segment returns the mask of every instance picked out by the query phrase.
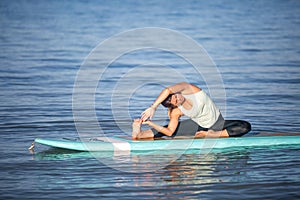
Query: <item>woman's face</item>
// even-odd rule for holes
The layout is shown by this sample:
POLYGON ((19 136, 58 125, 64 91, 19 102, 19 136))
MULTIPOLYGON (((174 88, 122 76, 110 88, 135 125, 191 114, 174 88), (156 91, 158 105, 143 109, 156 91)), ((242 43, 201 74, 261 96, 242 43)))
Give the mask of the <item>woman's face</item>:
POLYGON ((182 103, 183 103, 185 99, 182 94, 178 93, 177 93, 171 96, 171 102, 170 102, 172 105, 177 107, 178 106, 182 105, 182 103))

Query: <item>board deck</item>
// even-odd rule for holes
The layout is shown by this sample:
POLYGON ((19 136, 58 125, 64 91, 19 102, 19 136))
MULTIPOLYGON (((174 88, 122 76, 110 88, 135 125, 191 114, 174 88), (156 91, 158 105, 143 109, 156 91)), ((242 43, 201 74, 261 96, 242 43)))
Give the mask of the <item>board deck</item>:
POLYGON ((265 136, 261 137, 247 137, 225 138, 217 138, 195 139, 176 139, 154 140, 133 140, 117 137, 102 137, 87 141, 75 141, 63 139, 59 140, 47 139, 43 139, 39 138, 35 139, 35 143, 36 143, 56 148, 60 148, 69 150, 82 151, 87 151, 100 152, 108 151, 112 152, 121 151, 125 152, 138 151, 147 151, 170 150, 202 149, 218 149, 236 147, 246 147, 263 146, 286 145, 295 145, 300 144, 300 136, 265 136))

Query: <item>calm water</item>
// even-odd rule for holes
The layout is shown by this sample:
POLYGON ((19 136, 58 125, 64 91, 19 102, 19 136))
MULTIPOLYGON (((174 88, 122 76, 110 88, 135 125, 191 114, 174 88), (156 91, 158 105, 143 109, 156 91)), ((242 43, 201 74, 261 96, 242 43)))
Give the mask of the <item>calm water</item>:
MULTIPOLYGON (((242 119, 250 121, 253 126, 252 134, 263 132, 274 134, 279 132, 290 133, 299 133, 300 121, 300 55, 300 1, 212 1, 162 1, 65 1, 0 1, 1 46, 0 61, 0 147, 2 154, 0 161, 0 199, 54 199, 58 198, 71 199, 78 197, 85 199, 115 198, 182 199, 241 199, 261 198, 270 199, 299 198, 300 180, 300 148, 296 146, 277 148, 228 149, 223 152, 212 152, 208 154, 189 152, 176 159, 177 155, 138 155, 113 161, 109 166, 89 155, 53 150, 38 145, 36 155, 31 155, 27 149, 35 137, 52 138, 74 138, 78 137, 73 117, 72 106, 72 94, 77 72, 87 56, 99 43, 114 35, 133 28, 160 27, 176 30, 192 38, 204 47, 217 66, 223 81, 226 94, 226 108, 221 106, 222 111, 228 119, 242 119), (154 172, 146 169, 153 168, 153 163, 147 162, 148 158, 156 163, 154 172), (161 163, 166 157, 173 162, 161 163)), ((130 117, 116 121, 110 107, 111 91, 115 91, 115 85, 125 74, 136 66, 143 65, 149 61, 158 64, 172 66, 177 72, 185 74, 187 79, 205 89, 209 88, 204 81, 191 72, 188 64, 170 53, 150 50, 126 54, 113 62, 96 91, 96 107, 97 119, 106 135, 127 135, 130 130, 130 121, 148 106, 161 89, 160 85, 153 83, 137 88, 128 101, 130 117)), ((140 76, 149 78, 150 72, 145 70, 140 76)), ((139 85, 138 80, 132 79, 129 85, 139 85)))

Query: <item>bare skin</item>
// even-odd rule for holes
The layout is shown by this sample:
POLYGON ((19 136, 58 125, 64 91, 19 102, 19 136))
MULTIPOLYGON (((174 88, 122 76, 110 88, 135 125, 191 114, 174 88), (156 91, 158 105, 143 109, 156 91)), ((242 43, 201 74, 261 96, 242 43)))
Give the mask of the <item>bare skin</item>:
POLYGON ((229 135, 226 129, 225 129, 221 131, 215 131, 211 130, 207 131, 200 131, 196 132, 195 137, 196 138, 216 138, 225 137, 229 137, 229 135))
POLYGON ((135 119, 132 125, 132 139, 136 140, 139 139, 149 139, 154 137, 154 134, 151 129, 143 131, 141 131, 141 126, 142 122, 141 119, 135 119))
MULTIPOLYGON (((179 105, 183 106, 187 111, 193 107, 192 103, 182 95, 194 94, 202 90, 194 85, 183 82, 166 88, 163 90, 151 106, 142 113, 141 119, 135 119, 132 125, 132 139, 140 139, 153 138, 154 134, 151 129, 147 130, 141 131, 141 125, 145 124, 168 136, 172 136, 176 129, 178 125, 180 117, 184 115, 178 107, 179 105), (170 109, 168 114, 170 119, 170 121, 167 127, 164 127, 153 122, 148 119, 152 118, 158 105, 162 103, 170 94, 175 94, 171 96, 171 104, 174 109, 170 109)), ((226 129, 221 131, 211 131, 213 130, 205 131, 199 131, 195 133, 195 138, 208 137, 214 137, 212 138, 221 137, 229 137, 227 130, 226 129)))

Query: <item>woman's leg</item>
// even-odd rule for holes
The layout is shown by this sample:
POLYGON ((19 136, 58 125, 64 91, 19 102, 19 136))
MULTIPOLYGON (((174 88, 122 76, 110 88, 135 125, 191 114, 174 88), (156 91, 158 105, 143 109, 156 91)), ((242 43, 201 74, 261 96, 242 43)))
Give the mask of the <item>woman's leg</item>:
POLYGON ((223 114, 220 114, 217 121, 216 120, 215 124, 206 131, 207 130, 202 130, 198 131, 195 135, 196 138, 216 138, 225 137, 229 137, 229 135, 226 129, 223 128, 224 126, 225 121, 222 115, 223 114))
POLYGON ((249 122, 241 120, 225 120, 224 127, 224 129, 226 129, 230 137, 239 137, 247 133, 251 130, 251 124, 249 122))
MULTIPOLYGON (((195 136, 195 133, 200 130, 205 130, 204 128, 200 127, 197 123, 190 119, 188 119, 179 122, 177 127, 175 131, 171 137, 186 136, 195 136)), ((154 129, 151 129, 154 134, 154 138, 157 138, 165 136, 165 135, 159 132, 154 129)), ((168 125, 164 126, 167 127, 167 126, 168 125)))
MULTIPOLYGON (((184 136, 195 136, 195 133, 200 130, 208 130, 206 129, 201 127, 191 119, 187 119, 179 122, 177 127, 175 131, 171 137, 184 136)), ((135 139, 136 139, 157 138, 165 136, 164 134, 159 132, 153 128, 148 130, 141 130, 141 125, 139 120, 134 120, 133 124, 132 125, 132 138, 135 139)), ((167 127, 169 125, 167 125, 163 127, 167 127)))

